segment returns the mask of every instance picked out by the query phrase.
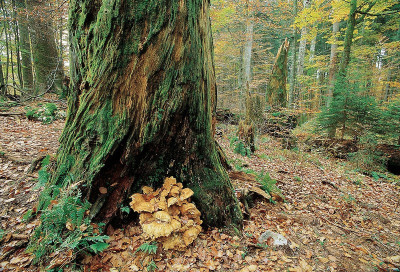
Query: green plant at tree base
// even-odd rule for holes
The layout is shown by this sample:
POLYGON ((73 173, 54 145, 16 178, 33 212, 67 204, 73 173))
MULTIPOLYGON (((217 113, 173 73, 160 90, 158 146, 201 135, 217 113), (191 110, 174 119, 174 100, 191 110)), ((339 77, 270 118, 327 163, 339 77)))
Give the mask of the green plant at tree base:
POLYGON ((81 201, 81 192, 75 187, 71 187, 64 190, 50 186, 53 192, 59 192, 59 196, 47 195, 50 191, 45 189, 41 197, 50 202, 47 206, 54 205, 50 208, 44 209, 40 217, 41 224, 36 228, 26 251, 35 254, 34 263, 45 263, 49 260, 49 256, 53 253, 60 253, 66 250, 72 250, 75 252, 88 251, 96 254, 106 249, 108 245, 105 241, 110 238, 105 235, 101 235, 103 224, 98 224, 97 230, 88 217, 90 205, 89 201, 81 201))

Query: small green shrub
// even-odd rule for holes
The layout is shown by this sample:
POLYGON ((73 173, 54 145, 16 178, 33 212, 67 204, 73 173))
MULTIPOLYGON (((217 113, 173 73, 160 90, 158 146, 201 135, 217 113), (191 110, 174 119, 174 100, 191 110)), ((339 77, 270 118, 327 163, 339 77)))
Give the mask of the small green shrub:
POLYGON ((230 143, 230 147, 233 148, 233 149, 236 154, 241 154, 239 155, 250 157, 252 153, 250 149, 250 147, 246 146, 246 144, 237 137, 235 137, 231 139, 230 143))

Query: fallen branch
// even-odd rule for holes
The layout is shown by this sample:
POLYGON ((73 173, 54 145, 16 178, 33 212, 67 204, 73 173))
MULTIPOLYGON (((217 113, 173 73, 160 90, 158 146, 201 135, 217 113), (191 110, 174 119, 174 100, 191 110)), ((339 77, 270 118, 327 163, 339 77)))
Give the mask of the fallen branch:
POLYGON ((25 114, 26 113, 20 112, 0 112, 0 116, 24 116, 25 114))

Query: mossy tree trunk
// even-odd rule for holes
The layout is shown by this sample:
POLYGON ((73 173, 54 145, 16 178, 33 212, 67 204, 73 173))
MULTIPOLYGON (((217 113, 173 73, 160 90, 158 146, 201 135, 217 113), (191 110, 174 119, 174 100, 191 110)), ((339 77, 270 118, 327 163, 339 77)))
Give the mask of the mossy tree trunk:
POLYGON ((287 94, 286 83, 288 71, 287 63, 288 57, 289 47, 289 43, 287 38, 283 43, 279 49, 275 60, 270 79, 268 83, 266 97, 269 104, 271 106, 285 107, 287 103, 287 94))
MULTIPOLYGON (((69 98, 69 111, 64 130, 60 139, 61 145, 58 153, 56 169, 47 185, 47 190, 53 186, 64 188, 73 182, 81 181, 82 196, 92 203, 91 213, 97 221, 110 222, 117 217, 121 205, 126 205, 131 195, 146 185, 160 188, 166 176, 174 176, 185 185, 194 191, 194 201, 201 212, 206 226, 220 226, 234 224, 241 225, 242 217, 234 191, 227 174, 220 161, 212 134, 212 106, 215 102, 215 82, 208 0, 162 0, 132 1, 110 0, 100 2, 92 0, 72 0, 70 4, 70 17, 69 21, 71 57, 71 80, 72 92, 69 98), (99 192, 100 186, 108 189, 106 195, 99 192)), ((53 189, 53 195, 57 194, 59 189, 53 189)), ((44 207, 49 204, 42 201, 44 207)))
POLYGON ((46 1, 34 0, 27 0, 26 2, 28 10, 30 11, 30 35, 32 46, 33 62, 35 73, 35 93, 41 93, 50 89, 61 91, 62 87, 62 74, 55 39, 54 30, 52 24, 51 15, 48 11, 48 7, 46 1))

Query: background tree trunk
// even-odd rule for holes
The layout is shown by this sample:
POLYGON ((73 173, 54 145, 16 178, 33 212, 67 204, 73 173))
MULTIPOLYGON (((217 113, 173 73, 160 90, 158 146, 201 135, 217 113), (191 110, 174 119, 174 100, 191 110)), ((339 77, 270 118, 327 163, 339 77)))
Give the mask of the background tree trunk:
POLYGON ((72 182, 70 177, 77 181, 84 181, 82 188, 83 196, 92 203, 91 215, 97 220, 108 222, 115 218, 122 204, 126 205, 130 196, 144 185, 160 187, 166 176, 173 176, 196 193, 193 198, 207 226, 219 226, 233 224, 241 225, 242 215, 229 178, 219 159, 211 129, 215 81, 213 62, 208 0, 109 1, 73 0, 70 4, 71 81, 72 93, 69 99, 69 111, 64 130, 61 137, 56 169, 47 187, 53 185, 64 187, 72 182), (107 187, 107 195, 99 192, 99 187, 107 187))
MULTIPOLYGON (((297 68, 296 70, 297 54, 297 41, 298 31, 296 26, 294 26, 293 29, 293 36, 292 49, 291 62, 291 66, 289 82, 290 86, 289 93, 289 98, 288 105, 291 109, 294 105, 295 99, 295 95, 296 75, 297 68)), ((293 13, 293 17, 294 19, 297 15, 297 0, 293 0, 294 9, 293 13)))
POLYGON ((312 40, 311 39, 310 50, 309 62, 311 65, 314 61, 315 54, 316 50, 316 46, 317 36, 316 34, 312 40))
MULTIPOLYGON (((306 37, 308 32, 307 27, 303 27, 301 30, 301 35, 299 47, 298 59, 297 72, 297 76, 302 76, 304 73, 304 64, 306 49, 307 41, 307 37, 306 37)), ((310 4, 310 0, 304 0, 303 3, 303 8, 305 9, 309 8, 310 4)))
POLYGON ((330 59, 329 70, 329 80, 328 93, 327 104, 326 102, 327 107, 329 107, 332 100, 334 87, 335 77, 337 62, 338 35, 339 31, 339 22, 334 22, 332 28, 332 32, 333 42, 331 45, 330 59))
POLYGON ((33 0, 27 0, 27 7, 31 15, 30 34, 32 46, 33 60, 35 75, 35 92, 40 93, 50 89, 54 89, 57 91, 61 91, 62 87, 62 79, 60 73, 60 67, 54 32, 52 25, 51 17, 46 13, 47 5, 45 1, 33 0))
POLYGON ((0 60, 0 94, 4 96, 6 95, 6 88, 4 79, 3 70, 3 66, 1 62, 1 58, 0 60))
MULTIPOLYGON (((242 94, 242 101, 246 101, 248 97, 249 93, 249 88, 251 80, 251 63, 252 53, 253 41, 254 37, 253 32, 254 25, 253 18, 253 14, 251 8, 248 3, 252 1, 247 0, 246 3, 247 8, 246 29, 245 38, 246 38, 244 47, 243 52, 243 79, 241 92, 242 94)), ((243 103, 246 104, 248 103, 243 103)))
POLYGON ((270 106, 274 106, 285 107, 287 102, 287 93, 286 84, 287 76, 288 72, 287 63, 289 48, 289 43, 287 39, 286 39, 281 46, 277 54, 270 79, 268 83, 267 90, 267 100, 270 106))
POLYGON ((345 77, 346 77, 346 73, 348 65, 350 61, 350 57, 351 49, 353 41, 354 32, 356 24, 356 16, 357 4, 357 0, 351 0, 350 4, 350 8, 349 17, 347 21, 347 25, 344 42, 343 53, 339 69, 339 75, 345 77))
POLYGON ((24 89, 32 91, 33 87, 33 78, 32 61, 30 41, 26 10, 25 0, 16 0, 16 5, 18 9, 18 20, 20 40, 21 55, 22 75, 22 85, 24 89))

